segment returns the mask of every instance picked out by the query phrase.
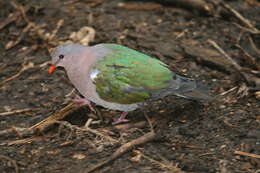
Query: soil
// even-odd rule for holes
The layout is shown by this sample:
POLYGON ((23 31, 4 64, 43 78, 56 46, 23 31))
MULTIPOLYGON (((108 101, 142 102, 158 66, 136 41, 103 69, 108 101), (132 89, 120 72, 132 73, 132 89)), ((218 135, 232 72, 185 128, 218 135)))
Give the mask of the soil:
MULTIPOLYGON (((24 16, 20 15, 12 22, 1 29, 0 36, 0 68, 0 112, 8 112, 28 108, 31 109, 20 113, 6 114, 0 114, 0 172, 41 173, 68 173, 81 172, 105 160, 123 144, 139 137, 150 131, 148 123, 144 125, 126 129, 111 125, 113 117, 118 116, 119 112, 109 110, 96 106, 104 118, 102 122, 95 118, 95 123, 90 125, 91 129, 97 130, 101 135, 60 124, 55 125, 41 133, 24 136, 18 134, 3 135, 3 131, 12 127, 27 128, 41 121, 68 104, 71 96, 67 96, 73 88, 64 70, 59 70, 52 75, 47 74, 48 65, 43 64, 50 60, 48 49, 55 47, 62 41, 68 40, 71 33, 79 31, 84 25, 95 29, 95 38, 89 45, 101 43, 118 43, 140 51, 160 59, 169 65, 172 71, 182 75, 196 79, 210 88, 212 95, 218 97, 213 101, 206 104, 174 97, 168 97, 151 104, 141 109, 131 112, 128 117, 131 123, 146 122, 143 110, 154 120, 155 128, 159 138, 153 141, 136 147, 95 172, 138 172, 143 173, 167 172, 222 173, 245 172, 257 173, 260 168, 260 128, 259 80, 245 80, 239 71, 211 44, 208 40, 213 40, 236 62, 243 68, 243 72, 247 73, 253 79, 259 78, 259 48, 260 42, 259 33, 253 33, 238 19, 216 1, 207 1, 212 7, 211 11, 203 10, 175 4, 171 1, 119 1, 99 0, 73 1, 51 0, 39 1, 19 0, 20 5, 29 7, 24 16), (61 18, 64 22, 53 39, 46 39, 38 32, 52 33, 61 18), (42 28, 24 30, 28 24, 26 18, 42 28), (10 41, 15 41, 21 38, 17 44, 11 48, 6 47, 10 41), (23 67, 26 67, 19 75, 15 76, 23 67), (246 152, 246 156, 236 152, 238 151, 246 152), (7 81, 11 76, 15 77, 7 81), (256 154, 252 156, 247 154, 256 154)), ((256 28, 260 26, 260 10, 259 1, 249 0, 224 1, 250 21, 256 28)), ((82 127, 91 115, 87 108, 80 108, 64 120, 77 127, 82 127)), ((8 1, 0 1, 0 26, 10 13, 15 13, 19 10, 8 1)))

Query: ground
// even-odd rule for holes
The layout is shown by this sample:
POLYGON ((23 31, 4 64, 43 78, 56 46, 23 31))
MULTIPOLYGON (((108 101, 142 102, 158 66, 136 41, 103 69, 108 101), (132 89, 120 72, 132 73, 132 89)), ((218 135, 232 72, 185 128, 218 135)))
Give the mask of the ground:
POLYGON ((106 0, 66 1, 59 0, 31 1, 21 0, 16 3, 12 1, 4 1, 0 2, 1 13, 0 18, 0 68, 0 101, 0 172, 40 173, 45 172, 51 173, 60 172, 68 173, 77 172, 83 172, 95 165, 105 160, 122 145, 147 133, 151 130, 144 115, 144 111, 152 119, 157 136, 156 140, 136 147, 95 172, 128 172, 153 173, 157 172, 232 173, 258 172, 260 168, 259 153, 260 138, 259 71, 259 29, 260 10, 259 1, 250 0, 242 1, 226 1, 222 4, 217 1, 207 1, 208 6, 201 9, 196 6, 189 6, 188 0, 185 6, 176 4, 172 1, 165 1, 161 4, 156 1, 110 1, 106 0), (51 75, 47 74, 48 66, 45 62, 50 61, 48 50, 70 39, 69 35, 73 32, 77 32, 84 26, 93 28, 95 39, 87 39, 90 45, 101 43, 118 43, 135 49, 160 59, 169 65, 172 71, 182 75, 194 78, 210 88, 211 95, 217 98, 209 103, 200 103, 171 96, 129 114, 131 129, 124 125, 111 126, 111 120, 120 113, 96 106, 104 118, 104 122, 97 122, 88 126, 95 131, 82 130, 85 123, 92 114, 85 108, 80 108, 72 113, 63 121, 43 132, 31 134, 25 136, 18 133, 7 134, 5 129, 26 128, 30 127, 58 111, 68 104, 71 96, 67 96, 73 88, 66 75, 65 71, 60 70, 51 75), (241 18, 235 16, 229 6, 251 22, 251 26, 246 24, 241 18), (61 25, 54 37, 47 36, 59 26, 59 20, 61 25), (12 18, 9 14, 14 14, 18 16, 12 18), (75 126, 66 125, 64 121, 75 126), (10 24, 5 24, 6 19, 10 24), (231 57, 231 62, 227 56, 231 57))

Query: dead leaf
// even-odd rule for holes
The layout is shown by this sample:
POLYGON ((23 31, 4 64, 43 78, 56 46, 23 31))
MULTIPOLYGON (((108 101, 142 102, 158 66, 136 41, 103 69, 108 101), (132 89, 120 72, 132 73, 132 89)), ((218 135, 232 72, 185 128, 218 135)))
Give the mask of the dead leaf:
POLYGON ((86 158, 86 155, 79 153, 78 154, 74 154, 72 157, 72 158, 81 160, 82 159, 86 158))

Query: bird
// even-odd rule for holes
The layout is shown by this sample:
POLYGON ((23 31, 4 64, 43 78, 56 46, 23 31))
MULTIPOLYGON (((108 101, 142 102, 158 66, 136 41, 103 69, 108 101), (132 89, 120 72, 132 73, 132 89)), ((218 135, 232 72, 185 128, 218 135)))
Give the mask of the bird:
POLYGON ((209 101, 213 99, 209 94, 209 89, 201 84, 192 79, 179 75, 170 70, 168 65, 158 59, 122 45, 111 43, 102 43, 91 46, 85 46, 74 43, 69 43, 56 47, 51 53, 51 65, 47 73, 51 74, 55 71, 57 67, 63 67, 67 73, 68 78, 81 95, 72 100, 79 106, 88 105, 91 110, 94 110, 92 103, 94 103, 108 109, 113 110, 121 111, 122 113, 118 119, 114 121, 114 124, 122 123, 128 121, 126 117, 128 113, 137 109, 147 102, 160 99, 167 96, 172 95, 192 100, 201 101, 209 101))

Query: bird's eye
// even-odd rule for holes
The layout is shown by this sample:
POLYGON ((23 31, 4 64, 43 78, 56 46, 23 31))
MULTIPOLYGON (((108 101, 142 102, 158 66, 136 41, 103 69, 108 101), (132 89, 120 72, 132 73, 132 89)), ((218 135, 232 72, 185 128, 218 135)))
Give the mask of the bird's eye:
POLYGON ((60 56, 59 54, 59 59, 63 59, 64 57, 65 56, 61 54, 60 56))

